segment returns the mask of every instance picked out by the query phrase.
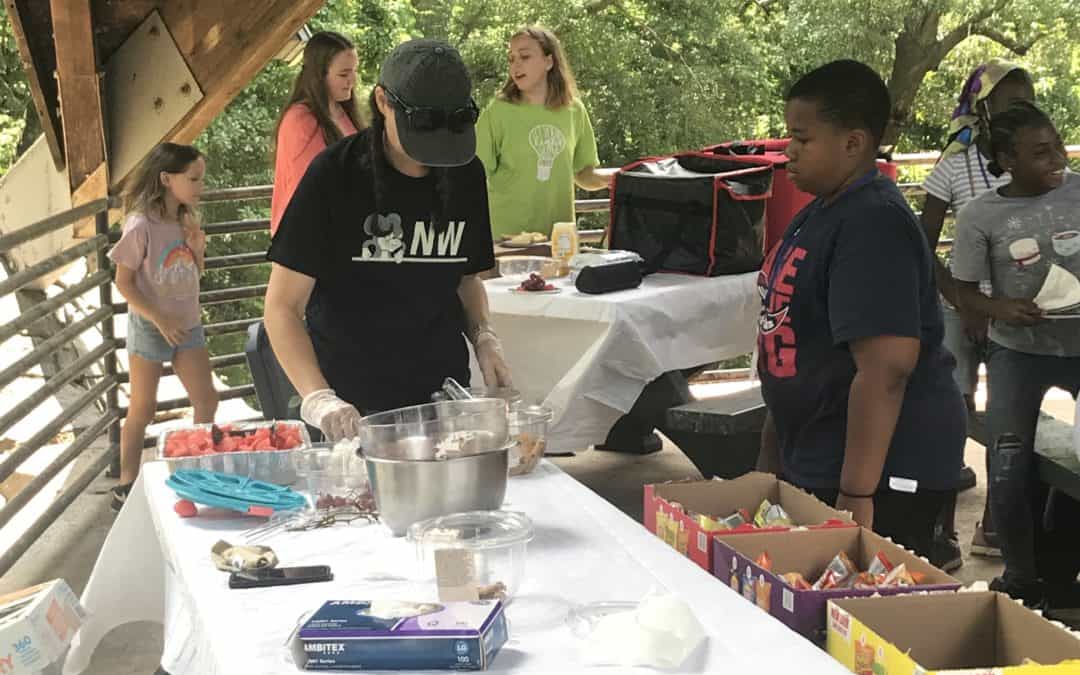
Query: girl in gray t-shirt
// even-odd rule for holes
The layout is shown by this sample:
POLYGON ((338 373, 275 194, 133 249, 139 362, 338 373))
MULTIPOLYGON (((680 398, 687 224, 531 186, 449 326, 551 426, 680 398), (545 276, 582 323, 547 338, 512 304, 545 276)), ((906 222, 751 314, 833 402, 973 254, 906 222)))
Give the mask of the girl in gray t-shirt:
MULTIPOLYGON (((993 119, 991 126, 992 171, 1012 174, 1009 184, 981 195, 959 212, 953 270, 962 303, 992 317, 989 331, 987 428, 991 444, 990 455, 993 512, 1006 565, 1005 574, 991 586, 1029 602, 1053 596, 1075 580, 1080 567, 1080 559, 1059 560, 1041 547, 1055 537, 1034 536, 1041 523, 1046 498, 1044 490, 1031 491, 1032 450, 1038 416, 1044 395, 1052 387, 1064 388, 1075 397, 1080 389, 1080 235, 1080 176, 1067 172, 1065 147, 1051 120, 1032 103, 1017 103, 993 119), (1003 434, 1015 434, 1020 440, 1019 452, 1008 456, 997 445, 1003 434), (992 294, 989 298, 978 291, 980 279, 991 280, 992 294)), ((1055 520, 1073 528, 1080 517, 1080 505, 1066 498, 1054 508, 1055 520)))

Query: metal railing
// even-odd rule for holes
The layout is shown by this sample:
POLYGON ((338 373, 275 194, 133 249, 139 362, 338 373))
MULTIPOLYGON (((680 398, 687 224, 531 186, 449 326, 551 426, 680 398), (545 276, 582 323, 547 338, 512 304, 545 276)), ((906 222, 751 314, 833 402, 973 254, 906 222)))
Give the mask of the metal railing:
MULTIPOLYGON (((0 281, 0 299, 9 296, 44 276, 81 259, 89 261, 87 275, 55 295, 21 311, 0 326, 0 343, 32 331, 35 325, 63 309, 82 311, 76 304, 79 299, 97 289, 97 305, 78 320, 37 343, 30 352, 0 371, 0 388, 5 387, 92 329, 100 332, 102 342, 52 374, 37 390, 0 416, 0 435, 15 425, 64 388, 82 378, 93 382, 31 437, 0 458, 0 482, 11 476, 21 464, 47 445, 76 418, 90 410, 97 412, 96 419, 78 432, 57 457, 0 509, 0 527, 4 526, 54 478, 70 464, 85 455, 96 439, 108 435, 104 450, 90 457, 28 529, 0 557, 0 574, 4 574, 33 543, 110 464, 117 470, 121 422, 128 410, 119 403, 119 387, 129 384, 129 374, 120 367, 116 352, 126 347, 126 340, 115 337, 114 318, 129 311, 126 302, 113 302, 111 263, 106 255, 106 247, 119 239, 120 233, 109 228, 108 215, 109 200, 100 199, 49 217, 0 237, 0 257, 21 245, 57 231, 89 216, 95 219, 95 235, 0 281)), ((210 306, 259 298, 265 294, 266 284, 256 284, 201 291, 200 304, 210 306)), ((270 199, 272 185, 211 190, 201 196, 206 204, 270 199)), ((268 265, 263 249, 207 258, 207 270, 221 270, 268 265)), ((267 231, 270 223, 264 218, 207 223, 203 228, 210 237, 267 231)), ((204 325, 208 336, 240 334, 261 319, 261 315, 249 315, 204 325)), ((222 368, 248 365, 244 353, 229 353, 211 357, 211 366, 219 375, 222 368)), ((578 213, 604 212, 609 208, 609 199, 588 199, 575 202, 578 213)), ((255 395, 254 386, 245 384, 219 390, 221 401, 255 395)), ((936 153, 896 156, 897 164, 908 165, 933 163, 936 153)), ((158 412, 189 408, 190 402, 186 397, 159 401, 155 407, 158 412)), ((918 184, 901 184, 907 194, 922 190, 918 184)), ((1080 156, 1080 146, 1070 147, 1070 156, 1080 156)), ((175 374, 171 366, 163 368, 163 375, 175 374)), ((602 229, 583 233, 601 236, 602 229)), ((147 447, 157 440, 148 436, 147 447)))
POLYGON ((79 430, 65 448, 0 508, 0 528, 8 523, 63 470, 82 456, 105 433, 109 442, 104 450, 90 456, 40 516, 0 556, 0 574, 4 574, 73 501, 118 456, 120 432, 117 388, 119 380, 111 301, 111 282, 105 252, 108 241, 107 199, 99 199, 50 217, 0 237, 0 255, 8 255, 14 248, 60 230, 91 216, 95 219, 95 235, 14 274, 0 284, 0 298, 11 296, 44 276, 82 258, 90 262, 86 276, 57 295, 27 308, 0 326, 0 343, 16 337, 65 307, 77 310, 76 299, 98 288, 98 308, 76 322, 38 343, 26 354, 0 372, 0 389, 49 359, 88 331, 100 331, 101 343, 52 375, 34 392, 0 416, 0 434, 15 425, 63 388, 95 369, 101 371, 95 382, 32 435, 0 459, 0 482, 9 478, 23 462, 45 447, 53 444, 56 436, 75 419, 89 411, 97 413, 96 420, 79 430))

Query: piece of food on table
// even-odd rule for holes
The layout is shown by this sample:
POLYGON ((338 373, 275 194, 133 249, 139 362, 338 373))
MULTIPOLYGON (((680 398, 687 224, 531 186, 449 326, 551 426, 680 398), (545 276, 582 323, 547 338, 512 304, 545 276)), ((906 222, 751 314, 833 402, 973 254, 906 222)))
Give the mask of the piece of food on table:
POLYGON ((526 231, 512 236, 507 239, 506 243, 517 246, 527 246, 541 243, 547 241, 547 236, 542 233, 526 231))
POLYGON ((756 565, 765 570, 772 571, 773 561, 767 551, 763 551, 754 561, 756 565))
POLYGON ((185 499, 179 499, 174 506, 174 510, 181 518, 188 518, 196 516, 198 512, 197 506, 192 501, 185 499))
POLYGON ((531 273, 529 278, 520 284, 519 289, 523 291, 529 291, 533 292, 540 291, 546 291, 555 290, 555 286, 549 283, 540 275, 536 273, 531 273))

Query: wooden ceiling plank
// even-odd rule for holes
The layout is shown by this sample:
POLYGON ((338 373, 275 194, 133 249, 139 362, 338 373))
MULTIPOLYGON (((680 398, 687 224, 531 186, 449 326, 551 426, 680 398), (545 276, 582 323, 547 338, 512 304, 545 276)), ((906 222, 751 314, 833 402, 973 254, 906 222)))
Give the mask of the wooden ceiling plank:
POLYGON ((217 0, 189 0, 185 2, 167 3, 161 10, 162 16, 204 93, 204 98, 173 130, 169 138, 177 142, 190 143, 260 71, 279 51, 284 44, 321 8, 326 0, 235 0, 224 4, 217 0))
POLYGON ((91 10, 94 21, 96 50, 100 63, 106 63, 111 56, 126 40, 129 36, 159 4, 157 0, 91 0, 91 10))

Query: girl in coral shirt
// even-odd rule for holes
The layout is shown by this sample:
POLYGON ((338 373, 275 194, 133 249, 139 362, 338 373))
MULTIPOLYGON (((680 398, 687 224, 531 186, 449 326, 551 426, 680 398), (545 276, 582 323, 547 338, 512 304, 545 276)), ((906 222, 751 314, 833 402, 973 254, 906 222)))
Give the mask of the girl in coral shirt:
POLYGON ((363 128, 362 120, 355 106, 354 94, 358 57, 354 46, 347 38, 335 32, 319 32, 312 36, 305 47, 302 68, 296 79, 291 96, 280 117, 276 130, 274 185, 271 206, 271 236, 275 233, 291 197, 312 159, 328 145, 363 128))

